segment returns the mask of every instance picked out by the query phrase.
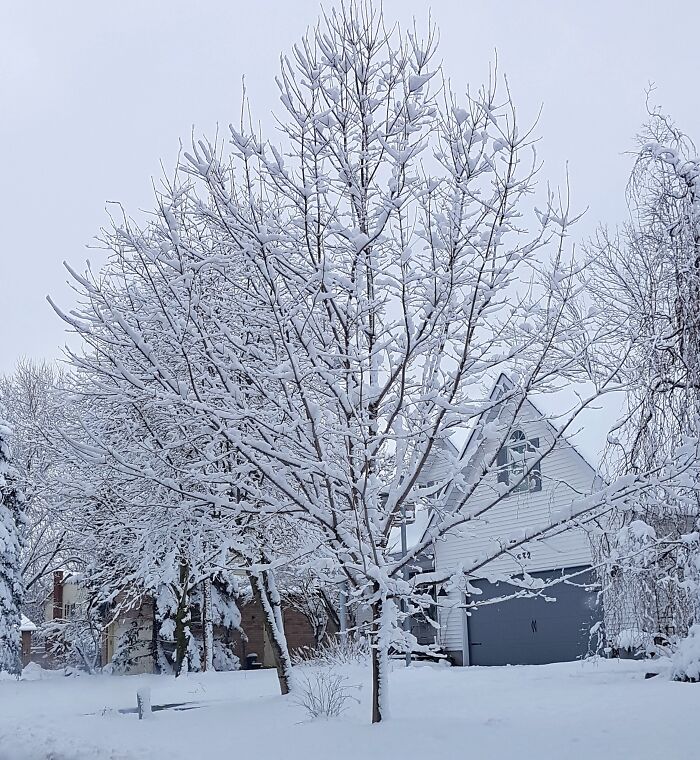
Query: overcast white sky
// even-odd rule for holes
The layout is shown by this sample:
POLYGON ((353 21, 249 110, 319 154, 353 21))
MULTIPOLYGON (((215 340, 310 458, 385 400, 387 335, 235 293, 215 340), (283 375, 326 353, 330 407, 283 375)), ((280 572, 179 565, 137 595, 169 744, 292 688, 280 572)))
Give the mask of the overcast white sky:
MULTIPOLYGON (((47 292, 68 308, 72 301, 61 262, 65 259, 80 269, 87 258, 99 262, 99 253, 85 249, 106 219, 105 201, 118 199, 132 212, 151 206, 151 178, 175 163, 179 139, 188 140, 193 126, 207 134, 237 118, 243 73, 257 118, 265 122, 278 101, 274 81, 280 51, 286 51, 318 16, 319 1, 155 0, 29 0, 11 3, 5 0, 0 13, 0 372, 11 370, 19 356, 56 358, 66 338, 63 325, 44 300, 47 292)), ((502 0, 498 3, 466 0, 383 0, 386 16, 404 22, 426 19, 430 7, 441 32, 440 54, 455 89, 484 80, 495 49, 524 119, 545 105, 539 129, 546 178, 561 183, 568 160, 575 205, 591 207, 577 234, 583 240, 600 221, 615 224, 624 216, 624 188, 631 158, 624 155, 644 117, 644 90, 652 80, 656 85, 656 101, 700 143, 700 101, 697 96, 700 73, 700 2, 629 0, 502 0)))

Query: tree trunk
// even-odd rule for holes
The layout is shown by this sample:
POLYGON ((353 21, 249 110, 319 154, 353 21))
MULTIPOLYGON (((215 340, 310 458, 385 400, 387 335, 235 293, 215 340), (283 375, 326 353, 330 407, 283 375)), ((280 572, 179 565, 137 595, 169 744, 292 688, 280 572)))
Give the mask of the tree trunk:
POLYGON ((152 604, 152 624, 151 647, 151 654, 153 665, 153 671, 156 675, 161 673, 161 665, 159 653, 159 646, 158 642, 159 634, 159 624, 157 612, 157 601, 154 593, 152 604))
POLYGON ((282 616, 281 605, 274 581, 274 577, 270 571, 264 571, 260 573, 248 573, 255 600, 262 608, 265 633, 272 649, 280 687, 281 695, 287 695, 291 688, 291 680, 292 666, 288 651, 286 639, 282 623, 282 616))
POLYGON ((393 601, 381 599, 372 604, 372 634, 371 638, 372 666, 372 723, 378 723, 388 718, 388 702, 389 648, 391 629, 390 614, 392 610, 393 601))
POLYGON ((213 620, 211 594, 211 579, 206 577, 202 583, 202 629, 204 657, 203 658, 203 671, 210 671, 214 669, 213 664, 213 648, 214 644, 213 627, 213 620))
POLYGON ((187 628, 189 616, 189 610, 188 579, 189 574, 187 565, 183 562, 180 567, 180 578, 179 597, 175 620, 175 629, 174 634, 176 647, 175 654, 176 654, 174 671, 177 678, 180 674, 188 652, 188 633, 187 628))

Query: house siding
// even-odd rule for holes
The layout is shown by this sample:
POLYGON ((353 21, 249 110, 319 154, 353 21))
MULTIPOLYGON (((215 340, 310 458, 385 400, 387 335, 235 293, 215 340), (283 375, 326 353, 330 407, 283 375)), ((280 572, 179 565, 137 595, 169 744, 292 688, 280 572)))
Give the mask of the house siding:
MULTIPOLYGON (((138 609, 133 609, 122 615, 107 627, 104 642, 103 658, 105 662, 110 662, 118 646, 120 639, 128 633, 132 625, 138 624, 138 643, 130 653, 132 661, 125 672, 129 674, 150 673, 156 671, 152 656, 153 615, 152 602, 147 598, 138 609)), ((240 661, 241 668, 246 668, 246 657, 254 653, 258 661, 266 667, 274 667, 274 657, 264 629, 264 612, 258 603, 252 601, 240 606, 241 624, 245 637, 240 631, 215 625, 214 630, 215 639, 229 646, 240 661)), ((292 655, 301 650, 313 650, 316 645, 312 627, 302 613, 292 608, 283 606, 283 622, 289 650, 292 655)), ((329 636, 336 633, 336 625, 329 620, 327 630, 329 636)), ((199 623, 193 623, 193 633, 201 638, 201 627, 199 623)))
MULTIPOLYGON (((239 631, 231 631, 231 638, 234 653, 238 656, 241 662, 241 667, 246 668, 246 658, 253 653, 257 656, 257 660, 267 667, 275 667, 274 656, 264 628, 264 612, 258 603, 252 601, 241 607, 241 626, 245 634, 245 639, 239 631)), ((291 655, 304 650, 309 651, 315 650, 316 646, 312 627, 304 615, 297 610, 284 606, 283 611, 283 622, 288 649, 291 655)), ((326 635, 331 636, 337 632, 335 624, 329 619, 326 635)))
MULTIPOLYGON (((542 491, 511 494, 483 515, 450 532, 435 542, 435 562, 437 571, 454 570, 472 564, 481 556, 486 556, 524 528, 533 528, 550 520, 553 514, 568 507, 578 496, 592 492, 595 475, 593 469, 570 444, 561 440, 541 462, 542 491)), ((532 573, 567 567, 591 565, 591 546, 587 535, 583 530, 573 529, 551 539, 527 542, 513 551, 520 556, 520 563, 507 555, 490 562, 475 573, 472 579, 488 579, 497 574, 532 573)), ((439 638, 440 645, 448 651, 462 652, 465 640, 465 616, 462 594, 453 589, 443 601, 440 617, 441 628, 439 638)), ((553 442, 554 431, 532 406, 526 403, 519 414, 517 427, 525 433, 527 438, 539 437, 540 450, 553 442)), ((475 513, 489 504, 496 494, 496 473, 480 484, 464 509, 465 513, 475 513)), ((469 467, 478 467, 483 462, 485 445, 481 445, 469 467)), ((451 495, 452 507, 459 502, 461 494, 457 491, 451 495)))

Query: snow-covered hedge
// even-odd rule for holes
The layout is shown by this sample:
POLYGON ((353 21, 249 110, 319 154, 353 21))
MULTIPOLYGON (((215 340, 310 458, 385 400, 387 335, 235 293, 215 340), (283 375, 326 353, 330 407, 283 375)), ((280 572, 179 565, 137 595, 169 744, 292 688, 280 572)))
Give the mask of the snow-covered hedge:
POLYGON ((672 675, 675 680, 700 682, 700 624, 695 624, 691 628, 687 637, 681 641, 677 649, 672 658, 672 675))

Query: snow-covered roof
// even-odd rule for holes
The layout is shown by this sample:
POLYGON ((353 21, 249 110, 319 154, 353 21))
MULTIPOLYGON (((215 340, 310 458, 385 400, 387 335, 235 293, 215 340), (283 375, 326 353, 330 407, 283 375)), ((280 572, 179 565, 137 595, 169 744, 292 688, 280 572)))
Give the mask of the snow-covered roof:
POLYGON ((30 631, 28 632, 36 631, 37 629, 36 625, 28 618, 24 615, 21 616, 20 632, 30 631))
MULTIPOLYGON (((597 472, 602 466, 609 433, 622 416, 626 397, 624 391, 614 390, 600 395, 577 414, 575 419, 565 433, 565 439, 583 458, 597 472)), ((534 393, 529 395, 528 399, 536 410, 557 429, 561 429, 584 400, 594 395, 593 385, 569 383, 549 393, 534 393)))
MULTIPOLYGON (((577 414, 573 422, 567 429, 564 438, 583 458, 596 471, 601 468, 606 447, 608 435, 617 422, 622 418, 626 396, 624 391, 615 389, 601 393, 582 410, 577 414)), ((574 383, 562 380, 557 386, 547 391, 528 392, 527 400, 542 417, 559 431, 569 420, 573 412, 587 399, 596 395, 593 383, 574 383)), ((459 434, 455 432, 451 437, 459 447, 465 462, 470 458, 467 446, 471 443, 473 448, 478 446, 478 437, 472 441, 472 434, 477 428, 478 418, 472 418, 459 434)), ((500 385, 509 381, 502 374, 494 383, 491 396, 498 394, 500 385)))
MULTIPOLYGON (((623 390, 610 390, 599 395, 579 412, 563 436, 566 441, 597 474, 602 469, 609 433, 622 418, 626 397, 623 390)), ((568 422, 574 412, 588 399, 596 395, 592 384, 563 382, 560 386, 550 391, 528 394, 527 400, 539 415, 556 429, 561 430, 568 422)), ((462 431, 454 432, 450 437, 450 441, 461 453, 465 466, 479 445, 479 436, 474 437, 479 417, 469 420, 462 431)), ((409 548, 422 540, 431 520, 431 513, 427 508, 416 513, 416 522, 407 527, 407 544, 409 548)), ((491 395, 498 393, 498 387, 503 382, 509 382, 502 374, 494 384, 491 395)), ((390 548, 398 546, 395 537, 399 535, 399 528, 392 529, 390 548)))
MULTIPOLYGON (((406 540, 407 548, 412 547, 421 540, 426 529, 430 521, 431 512, 425 505, 416 504, 415 507, 415 520, 406 526, 406 540)), ((391 529, 388 546, 390 553, 401 553, 401 530, 400 526, 396 526, 391 529)))

